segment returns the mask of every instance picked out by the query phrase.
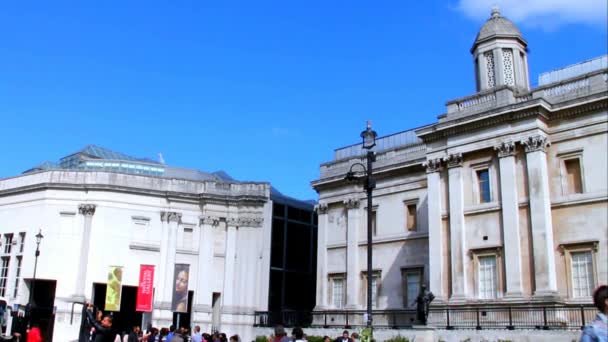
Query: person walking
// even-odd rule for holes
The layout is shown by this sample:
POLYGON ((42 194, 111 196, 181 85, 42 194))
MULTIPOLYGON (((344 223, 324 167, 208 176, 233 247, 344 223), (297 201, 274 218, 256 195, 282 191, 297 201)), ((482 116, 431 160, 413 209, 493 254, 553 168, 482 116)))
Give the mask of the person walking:
POLYGON ((42 340, 41 333, 39 328, 37 324, 33 324, 29 331, 28 330, 26 341, 29 342, 41 342, 42 340))
POLYGON ((349 332, 348 330, 344 330, 342 336, 336 339, 335 342, 353 342, 351 338, 349 336, 349 332))
POLYGON ((581 336, 580 342, 608 342, 608 285, 601 285, 593 292, 593 300, 594 304, 598 310, 595 320, 591 322, 591 324, 585 327, 581 336))
POLYGON ((306 340, 304 338, 304 333, 301 327, 295 327, 292 331, 293 339, 294 337, 294 342, 306 342, 306 340))
POLYGON ((272 342, 289 342, 289 337, 288 339, 287 334, 283 326, 281 325, 276 325, 274 329, 274 338, 272 342))
POLYGON ((136 325, 128 335, 127 342, 139 342, 140 340, 139 335, 140 331, 140 327, 136 325))
POLYGON ((196 325, 194 328, 194 333, 192 336, 192 342, 202 342, 203 338, 202 334, 201 333, 201 329, 199 325, 196 325))

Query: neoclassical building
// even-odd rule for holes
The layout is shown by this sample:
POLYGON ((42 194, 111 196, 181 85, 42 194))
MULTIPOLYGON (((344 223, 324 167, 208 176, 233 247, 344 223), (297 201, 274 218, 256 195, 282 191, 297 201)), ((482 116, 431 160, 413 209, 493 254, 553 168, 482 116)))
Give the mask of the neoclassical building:
MULTIPOLYGON (((515 303, 588 303, 594 286, 608 282, 608 159, 608 86, 607 56, 541 74, 537 88, 530 88, 527 59, 527 42, 516 26, 495 9, 476 37, 471 50, 477 90, 474 94, 447 102, 447 111, 433 124, 378 138, 373 173, 377 183, 373 193, 373 302, 378 309, 410 309, 421 285, 425 283, 436 296, 435 304, 460 305, 515 303)), ((366 220, 365 193, 361 183, 345 181, 345 175, 356 162, 366 164, 362 144, 335 149, 335 159, 320 165, 320 178, 311 184, 318 193, 317 310, 364 309, 366 301, 366 220)))
MULTIPOLYGON (((87 300, 104 309, 106 285, 110 266, 122 266, 122 296, 120 312, 115 313, 115 327, 122 330, 137 324, 167 327, 172 324, 188 327, 198 325, 205 331, 219 330, 239 334, 248 340, 253 340, 253 311, 267 311, 269 302, 269 289, 277 293, 286 292, 284 282, 270 284, 271 251, 283 247, 283 241, 271 243, 273 215, 278 225, 283 216, 305 228, 313 237, 314 223, 311 203, 298 201, 283 195, 264 182, 238 182, 223 172, 210 173, 174 167, 148 159, 135 158, 96 146, 89 146, 54 163, 46 162, 15 177, 0 179, 0 223, 2 269, 0 273, 0 297, 7 298, 11 307, 28 304, 33 281, 36 243, 35 236, 40 230, 44 237, 41 242, 32 301, 36 306, 35 316, 48 340, 67 341, 77 339, 81 306, 72 303, 87 300), (135 311, 135 297, 139 280, 140 265, 155 266, 153 312, 145 313, 135 311), (189 266, 188 284, 189 296, 187 312, 179 315, 172 312, 171 305, 175 280, 174 267, 177 263, 189 266)), ((313 243, 309 240, 299 242, 312 249, 313 243)), ((297 296, 310 292, 314 297, 314 286, 309 291, 303 290, 297 296)), ((276 230, 288 229, 277 225, 276 230)))

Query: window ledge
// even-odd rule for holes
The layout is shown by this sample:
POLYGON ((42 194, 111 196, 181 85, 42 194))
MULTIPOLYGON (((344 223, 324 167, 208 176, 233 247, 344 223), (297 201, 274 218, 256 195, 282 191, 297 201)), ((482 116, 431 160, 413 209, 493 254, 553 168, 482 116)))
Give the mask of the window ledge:
POLYGON ((596 192, 592 193, 571 194, 558 197, 553 200, 551 204, 551 208, 557 208, 570 206, 584 204, 599 202, 608 201, 608 193, 604 192, 596 192))
POLYGON ((140 250, 145 251, 160 252, 160 245, 155 243, 145 242, 138 242, 134 241, 129 244, 129 248, 133 250, 140 250))
POLYGON ((177 248, 176 251, 176 253, 182 254, 193 255, 197 255, 199 254, 197 250, 191 249, 177 248))
POLYGON ((591 304, 593 303, 593 299, 592 296, 587 296, 589 297, 570 298, 564 300, 564 303, 567 304, 591 304))
POLYGON ((464 208, 464 214, 467 215, 472 215, 490 212, 499 211, 501 208, 500 202, 494 201, 495 202, 491 202, 485 203, 472 205, 464 208))
MULTIPOLYGON (((372 245, 387 243, 404 241, 408 240, 412 240, 423 239, 428 238, 428 232, 413 232, 415 233, 393 235, 389 235, 378 237, 374 237, 372 241, 372 245)), ((347 247, 347 242, 333 242, 327 244, 326 247, 328 249, 332 249, 343 248, 347 247)), ((360 240, 358 243, 359 246, 367 246, 367 240, 360 240)))

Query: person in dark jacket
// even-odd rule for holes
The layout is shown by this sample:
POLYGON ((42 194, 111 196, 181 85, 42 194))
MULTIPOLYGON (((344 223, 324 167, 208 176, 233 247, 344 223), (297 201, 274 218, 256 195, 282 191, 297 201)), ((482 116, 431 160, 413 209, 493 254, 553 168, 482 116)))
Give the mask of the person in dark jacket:
POLYGON ((114 342, 116 337, 116 332, 112 328, 112 317, 109 315, 104 315, 101 320, 101 322, 97 322, 93 316, 92 312, 89 310, 87 310, 87 316, 89 320, 95 329, 95 337, 94 342, 114 342))
POLYGON ((139 342, 140 340, 139 338, 140 328, 139 326, 135 326, 129 334, 128 337, 127 341, 130 342, 139 342))

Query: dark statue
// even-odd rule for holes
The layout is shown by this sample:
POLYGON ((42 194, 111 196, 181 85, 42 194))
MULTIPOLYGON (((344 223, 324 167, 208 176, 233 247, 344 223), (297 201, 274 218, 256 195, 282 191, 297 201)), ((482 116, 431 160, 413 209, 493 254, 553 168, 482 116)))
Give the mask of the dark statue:
POLYGON ((420 324, 426 325, 429 312, 429 308, 430 304, 434 299, 435 297, 432 292, 426 290, 426 286, 422 284, 418 297, 416 298, 417 310, 417 319, 420 324))

